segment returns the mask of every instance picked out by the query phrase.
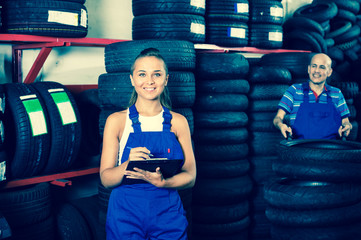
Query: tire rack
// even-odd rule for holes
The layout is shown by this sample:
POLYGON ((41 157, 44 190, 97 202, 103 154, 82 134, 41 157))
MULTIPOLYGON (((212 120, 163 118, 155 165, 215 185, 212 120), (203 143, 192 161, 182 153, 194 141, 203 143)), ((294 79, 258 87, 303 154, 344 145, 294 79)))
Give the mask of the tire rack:
MULTIPOLYGON (((8 44, 12 44, 12 53, 13 75, 12 82, 21 82, 29 84, 34 82, 51 51, 55 47, 68 47, 72 46, 95 47, 104 47, 109 44, 121 41, 129 41, 127 40, 92 38, 61 38, 19 34, 0 34, 0 43, 8 44), (28 74, 23 80, 22 67, 22 51, 29 49, 41 49, 28 74)), ((9 181, 3 186, 1 188, 11 188, 29 185, 44 182, 49 182, 52 184, 64 187, 73 185, 71 181, 66 179, 67 178, 82 176, 99 173, 99 167, 87 168, 89 169, 76 170, 49 175, 33 177, 24 179, 17 179, 9 181)), ((307 52, 309 51, 280 49, 259 49, 252 47, 230 48, 221 47, 210 44, 195 44, 195 48, 197 51, 208 52, 239 52, 248 53, 260 56, 264 54, 280 52, 307 52)), ((65 85, 69 90, 76 93, 89 89, 97 88, 97 84, 81 85, 75 85, 65 85)))
MULTIPOLYGON (((29 84, 34 82, 51 51, 55 47, 68 47, 72 46, 95 47, 104 47, 109 44, 125 40, 93 38, 61 38, 38 36, 18 34, 0 34, 0 43, 8 44, 12 45, 13 82, 21 82, 29 84), (41 49, 31 68, 27 76, 23 79, 23 75, 21 70, 22 56, 22 51, 29 49, 41 49)), ((71 180, 66 180, 69 178, 99 173, 99 167, 94 167, 90 168, 78 170, 73 170, 66 172, 23 179, 17 179, 6 182, 1 188, 11 188, 29 185, 44 182, 49 182, 52 184, 63 187, 72 185, 71 180)), ((80 92, 89 89, 97 88, 97 84, 91 84, 87 85, 65 85, 71 92, 80 92)))

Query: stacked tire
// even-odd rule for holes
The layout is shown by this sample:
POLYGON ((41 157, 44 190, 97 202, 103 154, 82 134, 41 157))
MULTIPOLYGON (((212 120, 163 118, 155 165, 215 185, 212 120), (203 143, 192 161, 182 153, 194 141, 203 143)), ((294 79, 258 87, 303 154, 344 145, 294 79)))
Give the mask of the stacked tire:
POLYGON ((249 83, 244 78, 249 70, 249 64, 243 55, 236 53, 197 53, 197 96, 194 108, 195 124, 194 138, 197 167, 197 179, 193 193, 193 239, 211 239, 248 239, 249 213, 249 196, 252 189, 252 183, 248 173, 249 169, 248 152, 248 133, 247 129, 248 117, 245 111, 248 106, 248 99, 246 95, 249 90, 249 83))
POLYGON ((17 240, 28 239, 34 239, 54 240, 55 224, 54 215, 52 212, 52 204, 50 192, 50 187, 49 183, 41 183, 19 188, 3 189, 1 190, 0 199, 0 211, 3 215, 11 228, 12 235, 11 239, 17 240))
MULTIPOLYGON (((99 76, 98 83, 98 92, 100 108, 99 125, 100 136, 103 136, 104 125, 108 116, 113 113, 119 111, 124 110, 129 107, 129 102, 133 89, 130 79, 130 68, 136 57, 141 51, 147 48, 156 48, 164 58, 169 70, 169 77, 167 87, 172 104, 172 110, 181 114, 187 118, 192 135, 194 127, 192 106, 193 107, 195 100, 195 79, 193 71, 195 70, 196 58, 194 44, 188 41, 159 39, 161 40, 152 39, 154 40, 139 40, 119 42, 105 46, 105 67, 107 72, 99 76)), ((105 226, 106 212, 108 198, 110 193, 107 189, 102 188, 99 191, 102 201, 99 217, 102 225, 105 226)), ((191 226, 191 201, 192 189, 179 191, 184 207, 187 212, 187 218, 191 226)))
POLYGON ((185 0, 157 0, 153 1, 141 0, 133 0, 132 3, 133 14, 134 16, 132 26, 132 36, 133 40, 152 39, 168 39, 189 41, 195 43, 205 43, 205 0, 197 0, 193 1, 185 0))
POLYGON ((271 233, 273 239, 356 239, 360 238, 361 206, 361 188, 359 184, 360 178, 359 172, 360 168, 361 144, 356 142, 333 140, 298 140, 288 141, 284 140, 279 144, 279 157, 273 164, 273 170, 282 178, 269 182, 265 187, 265 198, 268 204, 266 215, 272 224, 271 233))
POLYGON ((249 139, 248 141, 250 148, 251 177, 254 182, 254 191, 251 199, 253 204, 251 209, 252 225, 251 229, 252 239, 266 239, 270 237, 270 225, 265 216, 266 203, 263 198, 263 189, 266 182, 275 177, 272 167, 272 163, 277 157, 277 145, 283 138, 278 129, 273 126, 273 119, 277 111, 278 104, 284 93, 291 84, 292 78, 290 71, 287 68, 279 66, 264 66, 260 64, 252 66, 248 75, 248 80, 250 84, 250 91, 248 95, 249 101, 249 107, 247 112, 249 117, 249 139))
POLYGON ((5 105, 4 122, 5 136, 4 145, 7 153, 10 179, 30 177, 43 174, 57 173, 71 168, 77 157, 80 145, 81 137, 81 123, 77 106, 72 95, 64 86, 59 83, 53 82, 41 82, 32 84, 10 83, 5 85, 5 105))
POLYGON ((248 24, 247 24, 249 17, 249 4, 248 0, 235 0, 227 1, 207 0, 206 5, 206 43, 222 46, 236 47, 240 47, 247 46, 249 38, 248 35, 248 24))
POLYGON ((88 19, 86 6, 84 6, 85 0, 14 0, 10 1, 3 1, 3 27, 4 32, 14 34, 26 34, 57 37, 84 37, 87 35, 88 27, 88 19))
POLYGON ((273 49, 282 48, 283 42, 283 29, 282 27, 284 15, 283 5, 282 5, 281 1, 275 0, 251 0, 250 3, 250 16, 248 24, 249 26, 249 46, 266 49, 273 49))

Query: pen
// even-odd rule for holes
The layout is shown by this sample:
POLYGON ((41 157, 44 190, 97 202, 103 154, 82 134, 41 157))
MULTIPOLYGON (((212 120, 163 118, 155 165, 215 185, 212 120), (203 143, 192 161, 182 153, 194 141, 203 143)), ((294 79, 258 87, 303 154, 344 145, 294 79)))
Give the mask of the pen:
MULTIPOLYGON (((153 157, 154 157, 154 155, 150 153, 146 153, 148 156, 153 157)), ((133 148, 128 146, 126 148, 130 150, 133 148)))

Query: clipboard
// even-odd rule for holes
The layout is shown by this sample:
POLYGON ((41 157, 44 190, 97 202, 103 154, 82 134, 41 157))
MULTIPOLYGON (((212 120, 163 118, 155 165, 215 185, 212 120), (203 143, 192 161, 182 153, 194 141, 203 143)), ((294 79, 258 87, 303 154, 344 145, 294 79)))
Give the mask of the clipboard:
MULTIPOLYGON (((168 178, 173 176, 180 172, 182 166, 183 160, 184 159, 167 159, 153 158, 155 159, 151 159, 139 161, 135 161, 130 160, 129 162, 126 170, 133 171, 134 167, 152 172, 155 172, 157 167, 160 167, 160 171, 162 172, 164 178, 168 178)), ((121 185, 128 185, 132 184, 147 183, 143 180, 137 179, 132 179, 126 178, 124 175, 123 181, 122 179, 121 185)))

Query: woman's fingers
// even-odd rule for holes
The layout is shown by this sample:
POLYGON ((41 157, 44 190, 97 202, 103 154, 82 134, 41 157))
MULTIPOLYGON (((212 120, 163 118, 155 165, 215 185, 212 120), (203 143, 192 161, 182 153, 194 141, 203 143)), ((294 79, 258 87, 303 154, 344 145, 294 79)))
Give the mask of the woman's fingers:
POLYGON ((150 151, 147 148, 143 147, 135 147, 137 148, 133 148, 130 150, 129 159, 132 160, 141 160, 148 159, 150 158, 149 153, 150 155, 150 151))

